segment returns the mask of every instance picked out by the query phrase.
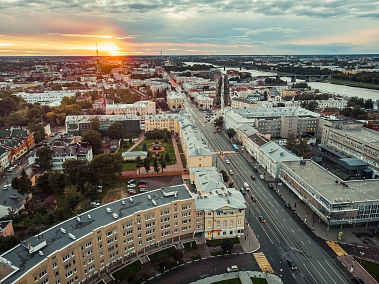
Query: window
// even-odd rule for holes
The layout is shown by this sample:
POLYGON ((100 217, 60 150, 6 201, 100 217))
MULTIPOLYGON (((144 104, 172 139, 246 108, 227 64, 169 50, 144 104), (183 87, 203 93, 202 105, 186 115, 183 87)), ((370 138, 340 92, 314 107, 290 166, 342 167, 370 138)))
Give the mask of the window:
POLYGON ((58 268, 57 263, 53 263, 52 267, 53 265, 53 269, 57 268, 57 266, 58 268))
POLYGON ((70 258, 70 257, 71 256, 67 255, 62 258, 64 263, 66 261, 70 258))

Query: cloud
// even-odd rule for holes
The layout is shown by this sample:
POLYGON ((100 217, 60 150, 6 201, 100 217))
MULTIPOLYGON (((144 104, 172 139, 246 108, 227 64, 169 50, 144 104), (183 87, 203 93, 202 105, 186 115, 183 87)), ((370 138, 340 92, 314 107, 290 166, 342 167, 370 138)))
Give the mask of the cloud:
POLYGON ((247 37, 252 35, 265 34, 281 34, 279 33, 285 34, 294 33, 298 33, 302 32, 301 30, 297 30, 289 28, 272 28, 258 29, 252 30, 248 28, 234 28, 233 30, 244 32, 243 33, 242 37, 247 37))

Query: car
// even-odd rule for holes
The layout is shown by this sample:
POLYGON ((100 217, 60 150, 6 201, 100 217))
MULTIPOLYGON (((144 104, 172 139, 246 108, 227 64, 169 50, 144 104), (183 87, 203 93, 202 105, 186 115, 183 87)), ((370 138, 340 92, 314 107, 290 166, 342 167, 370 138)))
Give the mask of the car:
POLYGON ((10 185, 7 184, 3 186, 4 191, 5 190, 9 190, 7 189, 10 188, 10 185))
POLYGON ((9 168, 8 171, 8 172, 12 172, 13 170, 13 168, 9 168))
POLYGON ((252 202, 257 202, 257 199, 253 196, 249 197, 251 198, 252 202))
POLYGON ((226 164, 230 164, 230 161, 227 159, 225 160, 226 164))
POLYGON ((138 184, 141 185, 147 185, 147 182, 144 180, 139 180, 138 184))
POLYGON ((358 277, 355 277, 351 278, 351 279, 354 284, 364 284, 364 283, 363 279, 362 279, 358 277))
POLYGON ((238 271, 238 266, 237 265, 233 265, 229 267, 227 267, 227 272, 230 273, 228 272, 233 272, 238 271))
POLYGON ((285 205, 286 208, 291 208, 290 203, 286 202, 285 205))
POLYGON ((262 223, 266 223, 266 221, 264 217, 263 216, 259 216, 259 221, 262 223))
POLYGON ((135 195, 136 193, 137 192, 133 189, 129 189, 128 192, 130 195, 135 195))
POLYGON ((264 180, 264 176, 262 174, 258 176, 260 177, 260 179, 264 180))
POLYGON ((134 181, 136 180, 132 179, 128 181, 128 184, 134 184, 136 182, 134 181))
POLYGON ((141 187, 143 188, 139 188, 139 192, 141 193, 144 192, 148 192, 148 188, 146 187, 141 187))
POLYGON ((291 269, 292 270, 297 270, 298 268, 295 263, 296 262, 291 261, 293 260, 287 259, 287 262, 291 269))
POLYGON ((258 172, 258 169, 255 167, 253 168, 255 172, 258 172))
POLYGON ((231 170, 229 170, 229 174, 232 175, 233 175, 233 171, 231 170))
POLYGON ((139 188, 147 188, 147 185, 143 184, 142 184, 137 187, 139 188))
POLYGON ((253 180, 257 179, 255 177, 251 175, 251 179, 253 180))
POLYGON ((240 192, 244 195, 246 194, 246 190, 244 188, 240 188, 240 192))
POLYGON ((91 202, 91 204, 93 207, 97 207, 101 205, 100 204, 99 200, 94 200, 96 201, 91 202))
POLYGON ((129 184, 128 183, 127 188, 134 188, 137 186, 134 184, 129 184))
POLYGON ((273 189, 273 184, 269 183, 268 187, 271 189, 273 189))

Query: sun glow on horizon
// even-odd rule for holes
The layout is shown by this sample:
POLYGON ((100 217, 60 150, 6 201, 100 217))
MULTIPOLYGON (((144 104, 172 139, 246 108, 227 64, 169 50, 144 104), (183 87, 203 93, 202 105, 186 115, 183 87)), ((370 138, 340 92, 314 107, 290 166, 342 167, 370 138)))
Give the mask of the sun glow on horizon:
POLYGON ((107 55, 113 56, 124 55, 127 53, 122 51, 121 51, 119 47, 116 44, 112 43, 106 43, 102 44, 99 44, 98 48, 99 54, 100 56, 102 52, 106 52, 109 54, 107 55))

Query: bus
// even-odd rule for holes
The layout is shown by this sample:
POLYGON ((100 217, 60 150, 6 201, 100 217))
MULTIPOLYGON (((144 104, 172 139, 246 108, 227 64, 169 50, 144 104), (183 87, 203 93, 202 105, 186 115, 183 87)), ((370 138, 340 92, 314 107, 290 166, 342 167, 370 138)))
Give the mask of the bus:
POLYGON ((232 146, 235 152, 239 152, 239 149, 237 145, 236 144, 232 144, 232 146))

